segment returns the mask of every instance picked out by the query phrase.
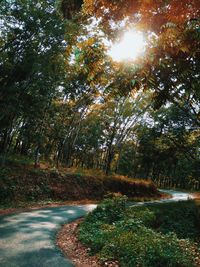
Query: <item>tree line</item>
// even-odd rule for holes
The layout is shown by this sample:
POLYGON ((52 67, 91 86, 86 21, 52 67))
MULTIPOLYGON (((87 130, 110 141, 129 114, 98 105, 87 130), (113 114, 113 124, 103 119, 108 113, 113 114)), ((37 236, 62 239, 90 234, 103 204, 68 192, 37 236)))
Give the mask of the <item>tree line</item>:
MULTIPOLYGON (((136 22, 130 16, 128 6, 123 9, 123 14, 119 11, 123 0, 114 8, 112 1, 68 1, 56 2, 52 0, 28 1, 9 1, 3 0, 0 18, 1 31, 0 40, 1 61, 0 66, 0 139, 1 165, 5 162, 7 155, 18 154, 35 158, 35 166, 39 165, 39 159, 43 159, 55 166, 76 167, 101 170, 108 174, 112 172, 139 178, 152 179, 160 186, 200 189, 200 99, 199 80, 200 60, 199 56, 200 30, 199 14, 197 9, 198 1, 192 1, 190 9, 184 9, 177 15, 175 1, 169 1, 174 8, 174 13, 166 17, 166 9, 155 1, 140 1, 144 5, 132 7, 136 22), (147 50, 144 58, 136 60, 134 64, 113 62, 106 53, 105 38, 112 40, 116 34, 122 30, 119 21, 123 20, 124 13, 128 16, 130 24, 139 28, 142 24, 145 31, 151 20, 151 25, 147 50), (114 28, 110 27, 109 19, 119 25, 114 28), (140 14, 142 20, 138 22, 136 14, 140 14), (184 19, 181 12, 189 13, 184 19), (147 2, 151 2, 151 11, 147 2), (103 10, 108 10, 109 17, 103 10)), ((185 0, 186 8, 189 2, 185 0)))

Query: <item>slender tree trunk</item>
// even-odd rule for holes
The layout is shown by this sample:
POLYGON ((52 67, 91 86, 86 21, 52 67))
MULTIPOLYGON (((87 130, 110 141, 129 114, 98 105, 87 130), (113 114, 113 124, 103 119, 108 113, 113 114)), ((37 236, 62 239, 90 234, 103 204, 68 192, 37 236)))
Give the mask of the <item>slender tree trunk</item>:
POLYGON ((114 155, 114 151, 113 153, 112 148, 110 148, 108 152, 106 163, 105 172, 107 176, 109 173, 110 173, 112 160, 114 155))
POLYGON ((40 159, 39 146, 37 146, 37 148, 35 150, 35 158, 34 167, 37 168, 39 167, 40 163, 40 159))

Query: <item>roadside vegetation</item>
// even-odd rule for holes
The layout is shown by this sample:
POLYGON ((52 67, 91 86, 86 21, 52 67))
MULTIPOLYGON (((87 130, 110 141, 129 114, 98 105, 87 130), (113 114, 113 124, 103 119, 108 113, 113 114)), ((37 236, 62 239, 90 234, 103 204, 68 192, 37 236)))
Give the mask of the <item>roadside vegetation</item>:
POLYGON ((102 262, 112 261, 117 262, 123 267, 132 267, 136 266, 147 267, 159 267, 163 266, 184 267, 200 266, 200 207, 193 201, 164 204, 156 204, 146 207, 126 207, 126 197, 113 196, 113 199, 105 199, 93 212, 89 214, 80 226, 79 231, 79 238, 81 242, 89 248, 90 254, 98 256, 102 262))
POLYGON ((162 196, 158 191, 156 187, 152 181, 132 179, 124 176, 116 175, 111 175, 107 176, 101 172, 90 171, 80 170, 82 169, 53 168, 44 163, 40 168, 35 169, 31 160, 31 159, 15 157, 8 158, 4 167, 0 171, 0 205, 5 208, 10 207, 27 205, 33 203, 61 202, 66 201, 75 201, 90 200, 97 201, 102 200, 105 195, 113 192, 125 194, 131 199, 138 200, 146 200, 158 198, 162 196))

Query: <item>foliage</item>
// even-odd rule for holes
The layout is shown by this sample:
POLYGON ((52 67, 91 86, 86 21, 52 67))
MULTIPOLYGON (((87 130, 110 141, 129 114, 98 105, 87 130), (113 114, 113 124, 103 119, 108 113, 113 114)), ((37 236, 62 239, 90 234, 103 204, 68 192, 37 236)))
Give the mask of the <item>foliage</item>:
POLYGON ((120 220, 123 215, 123 213, 125 210, 125 206, 127 201, 127 197, 123 196, 117 196, 115 195, 111 198, 113 199, 105 199, 95 210, 92 214, 88 215, 88 220, 101 221, 107 224, 111 224, 115 222, 116 221, 120 220))
POLYGON ((1 1, 1 41, 0 45, 1 55, 1 63, 0 67, 1 77, 0 81, 1 91, 1 98, 0 105, 1 113, 0 120, 1 124, 0 131, 0 145, 2 153, 7 153, 11 143, 15 146, 16 151, 21 141, 22 146, 21 149, 22 154, 27 154, 27 150, 36 148, 41 146, 44 140, 45 124, 45 116, 51 105, 52 100, 57 94, 57 86, 59 86, 60 80, 64 78, 63 66, 64 58, 62 54, 64 50, 62 43, 64 32, 64 24, 60 19, 54 7, 54 1, 38 1, 37 3, 32 1, 1 1))
POLYGON ((10 169, 8 168, 1 168, 0 171, 0 185, 1 183, 0 192, 0 196, 1 196, 0 200, 3 201, 7 199, 7 200, 11 198, 12 198, 13 193, 15 189, 15 183, 9 180, 8 182, 7 177, 11 176, 10 175, 10 169))
POLYGON ((145 122, 139 125, 136 132, 137 138, 136 142, 129 141, 123 145, 118 170, 122 174, 127 173, 131 176, 142 177, 148 177, 156 181, 159 186, 168 187, 172 186, 186 188, 198 189, 199 185, 199 167, 198 169, 199 155, 198 149, 199 145, 199 132, 198 128, 193 128, 191 121, 183 111, 179 110, 176 106, 173 105, 167 108, 163 108, 158 111, 149 112, 149 120, 153 120, 153 126, 152 123, 145 122))
MULTIPOLYGON (((91 254, 97 254, 102 261, 117 260, 120 264, 120 266, 170 266, 197 266, 197 262, 194 261, 199 257, 198 250, 193 243, 186 239, 178 239, 175 233, 171 233, 163 234, 154 230, 156 222, 160 215, 162 221, 165 208, 162 212, 162 206, 159 207, 160 214, 155 214, 154 212, 157 208, 156 206, 151 209, 136 207, 125 209, 124 206, 124 197, 117 198, 103 201, 93 212, 89 214, 80 226, 79 235, 81 242, 90 248, 91 254), (113 212, 115 215, 113 218, 113 212)), ((177 207, 173 208, 173 203, 168 205, 172 210, 174 214, 177 213, 177 207)), ((185 210, 185 203, 180 208, 182 212, 185 210)), ((174 223, 173 216, 169 217, 174 223)), ((189 223, 191 218, 187 216, 188 222, 189 223)), ((186 204, 189 208, 191 203, 186 204)), ((187 239, 187 234, 185 231, 186 236, 183 237, 187 239)), ((199 228, 196 225, 196 230, 199 228)))
POLYGON ((149 181, 133 180, 123 177, 114 176, 108 177, 102 174, 96 175, 87 175, 83 172, 77 171, 73 172, 65 169, 59 171, 55 169, 51 169, 46 167, 43 169, 35 168, 29 163, 22 161, 22 159, 14 160, 9 159, 5 167, 0 168, 0 185, 1 189, 0 200, 1 205, 4 204, 16 205, 17 203, 35 201, 33 202, 55 200, 53 201, 82 200, 99 200, 103 198, 103 196, 109 193, 127 193, 127 196, 134 198, 156 198, 160 197, 160 194, 153 183, 149 181))
POLYGON ((19 155, 34 159, 36 168, 42 160, 48 161, 55 167, 63 166, 102 171, 108 174, 116 173, 142 179, 151 179, 161 187, 179 187, 200 190, 199 155, 200 134, 199 129, 200 102, 199 77, 200 64, 199 51, 200 38, 199 23, 199 0, 184 0, 154 1, 150 0, 126 1, 61 0, 19 1, 9 1, 1 0, 0 75, 0 139, 1 165, 5 165, 7 155, 19 155), (147 46, 145 55, 132 62, 114 62, 107 54, 107 43, 117 41, 124 32, 133 28, 143 31, 146 38, 147 46))
POLYGON ((158 205, 154 207, 149 208, 150 212, 153 212, 155 219, 153 223, 153 228, 165 234, 171 232, 175 232, 178 238, 188 238, 194 241, 200 242, 200 208, 192 200, 187 202, 181 202, 168 204, 158 205))

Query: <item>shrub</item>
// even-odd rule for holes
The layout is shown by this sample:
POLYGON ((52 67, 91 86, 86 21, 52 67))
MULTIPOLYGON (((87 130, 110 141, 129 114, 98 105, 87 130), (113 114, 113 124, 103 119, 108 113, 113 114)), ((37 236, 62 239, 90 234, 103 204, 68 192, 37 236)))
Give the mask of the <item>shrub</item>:
POLYGON ((142 224, 148 227, 153 227, 155 223, 156 219, 156 216, 154 212, 149 209, 145 207, 144 208, 142 207, 138 208, 134 207, 129 207, 131 208, 127 208, 126 213, 126 217, 131 218, 135 220, 139 220, 142 224))
POLYGON ((6 201, 8 201, 12 198, 14 190, 15 190, 15 186, 16 186, 12 179, 10 179, 10 172, 9 168, 1 168, 0 171, 0 203, 6 203, 6 201))
POLYGON ((193 240, 196 241, 200 240, 200 208, 196 205, 194 201, 188 201, 186 202, 170 203, 156 206, 151 208, 151 209, 154 213, 156 218, 154 228, 155 228, 159 231, 165 234, 172 232, 175 232, 179 238, 188 238, 193 240))
POLYGON ((114 226, 111 224, 121 219, 125 210, 126 202, 127 198, 123 196, 124 197, 113 196, 113 198, 111 199, 106 199, 99 205, 97 207, 93 212, 88 215, 79 230, 79 236, 81 241, 85 244, 90 247, 91 251, 91 253, 95 253, 99 251, 104 246, 105 242, 113 233, 112 231, 114 226), (101 229, 100 231, 98 230, 101 229))
POLYGON ((186 240, 184 244, 179 241, 175 235, 163 235, 159 233, 156 233, 152 230, 142 225, 133 222, 127 221, 129 222, 121 222, 121 225, 116 228, 111 236, 111 238, 105 242, 105 244, 99 254, 102 261, 116 259, 120 262, 120 266, 129 267, 139 266, 146 267, 166 267, 170 266, 177 267, 186 267, 195 266, 194 255, 190 244, 186 240))
POLYGON ((79 228, 79 240, 91 249, 91 254, 97 254, 103 262, 104 261, 117 260, 122 267, 171 267, 191 267, 198 266, 194 260, 199 257, 197 249, 189 240, 181 240, 177 238, 176 234, 170 233, 165 235, 161 233, 157 232, 153 229, 156 220, 156 216, 151 208, 140 207, 132 208, 126 208, 126 198, 114 196, 112 199, 105 199, 93 212, 89 214, 79 228))
POLYGON ((104 199, 100 205, 98 205, 96 209, 87 217, 86 222, 91 220, 96 221, 102 221, 102 222, 110 224, 119 220, 122 218, 124 213, 126 209, 127 197, 125 196, 117 196, 113 195, 113 196, 111 199, 107 198, 104 199))

